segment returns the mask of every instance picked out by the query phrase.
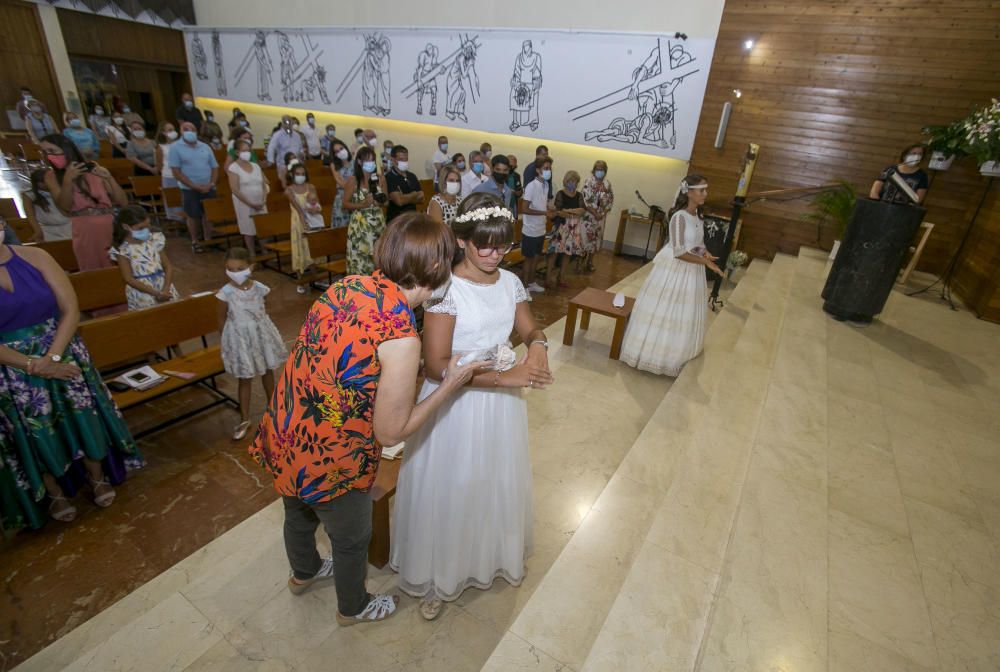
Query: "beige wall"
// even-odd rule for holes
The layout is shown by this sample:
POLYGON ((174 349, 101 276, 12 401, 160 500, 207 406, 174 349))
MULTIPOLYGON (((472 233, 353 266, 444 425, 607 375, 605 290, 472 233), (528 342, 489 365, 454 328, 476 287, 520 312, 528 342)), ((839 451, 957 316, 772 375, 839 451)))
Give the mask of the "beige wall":
MULTIPOLYGON (((248 3, 241 0, 193 0, 198 24, 207 27, 388 26, 434 26, 602 30, 617 31, 682 31, 690 37, 716 37, 725 0, 704 0, 700 2, 669 0, 621 0, 611 5, 604 0, 549 1, 527 0, 492 1, 438 0, 432 4, 377 0, 361 3, 332 3, 327 0, 285 0, 281 2, 248 3)), ((667 206, 687 168, 687 162, 622 151, 546 140, 542 137, 528 137, 482 132, 443 126, 317 112, 317 126, 334 123, 341 138, 350 141, 354 127, 374 128, 380 138, 408 146, 412 168, 421 178, 429 176, 429 166, 438 135, 446 134, 450 141, 449 152, 468 152, 488 140, 496 153, 510 153, 518 155, 520 170, 533 158, 535 145, 545 143, 555 159, 553 173, 559 181, 570 168, 586 175, 597 158, 609 162, 608 179, 612 182, 617 198, 604 235, 607 240, 614 240, 620 209, 635 206, 641 213, 646 211, 633 194, 638 189, 649 202, 667 206)), ((250 119, 258 144, 289 108, 238 103, 250 119)), ((228 120, 234 101, 199 99, 200 107, 215 110, 219 118, 228 120)), ((637 226, 631 228, 625 244, 641 249, 646 241, 646 231, 637 226)), ((304 123, 304 111, 295 110, 304 123)))
MULTIPOLYGON (((59 22, 56 8, 48 4, 40 3, 37 7, 41 23, 58 83, 59 93, 67 109, 72 108, 68 99, 68 94, 71 93, 78 98, 75 79, 64 39, 59 22)), ((57 125, 63 127, 62 119, 57 119, 57 125)))

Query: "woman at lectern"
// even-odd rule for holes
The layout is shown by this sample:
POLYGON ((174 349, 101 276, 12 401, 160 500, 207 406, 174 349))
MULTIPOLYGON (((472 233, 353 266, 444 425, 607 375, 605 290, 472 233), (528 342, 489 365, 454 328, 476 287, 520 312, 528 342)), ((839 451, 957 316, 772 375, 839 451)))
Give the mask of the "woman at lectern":
POLYGON ((908 204, 909 200, 890 179, 893 173, 897 173, 916 193, 918 197, 918 203, 922 202, 929 185, 929 180, 926 172, 920 166, 924 156, 924 147, 920 144, 914 144, 904 149, 900 155, 900 163, 888 167, 882 171, 871 187, 869 198, 897 204, 908 204))

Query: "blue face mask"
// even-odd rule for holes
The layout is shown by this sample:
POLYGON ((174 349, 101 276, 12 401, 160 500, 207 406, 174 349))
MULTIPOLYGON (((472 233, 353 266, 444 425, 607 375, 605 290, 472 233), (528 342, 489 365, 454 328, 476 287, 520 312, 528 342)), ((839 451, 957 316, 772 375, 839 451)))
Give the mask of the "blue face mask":
POLYGON ((547 181, 551 179, 552 175, 552 171, 548 169, 544 169, 541 173, 543 179, 547 181))
POLYGON ((481 174, 484 169, 484 164, 481 162, 474 162, 472 165, 472 171, 476 174, 481 174))
POLYGON ((376 168, 376 164, 375 161, 365 161, 362 165, 363 171, 370 174, 375 172, 376 168))
POLYGON ((143 229, 136 229, 131 231, 132 237, 140 241, 147 241, 151 235, 151 231, 148 227, 143 229))
POLYGON ((575 190, 576 188, 576 183, 571 181, 566 183, 566 189, 571 192, 575 190))
POLYGON ((69 120, 69 126, 74 128, 78 128, 82 126, 82 122, 79 118, 76 118, 69 120))
POLYGON ((598 179, 603 179, 606 173, 602 170, 597 170, 594 172, 594 176, 598 179))
POLYGON ((196 132, 192 131, 183 131, 182 136, 185 142, 192 143, 196 142, 197 138, 196 132))
POLYGON ((464 170, 466 165, 467 164, 463 161, 460 161, 456 162, 456 168, 460 170, 464 170))

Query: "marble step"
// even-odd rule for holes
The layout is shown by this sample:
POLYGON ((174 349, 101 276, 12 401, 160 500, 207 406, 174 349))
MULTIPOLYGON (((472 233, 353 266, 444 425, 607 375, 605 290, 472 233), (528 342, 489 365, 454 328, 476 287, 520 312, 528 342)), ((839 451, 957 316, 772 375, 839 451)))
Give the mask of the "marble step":
POLYGON ((666 493, 665 484, 670 478, 669 460, 683 450, 687 427, 676 427, 671 435, 670 423, 692 423, 693 427, 707 410, 711 394, 724 369, 714 360, 727 358, 739 338, 742 327, 756 302, 756 296, 768 286, 772 268, 765 262, 754 262, 706 334, 705 356, 691 363, 672 386, 604 491, 524 607, 483 669, 494 670, 537 669, 560 664, 579 671, 603 624, 666 493))
MULTIPOLYGON (((758 513, 757 504, 772 502, 766 495, 778 489, 770 482, 762 493, 758 479, 747 475, 771 469, 781 472, 789 447, 781 441, 776 446, 755 444, 770 410, 770 384, 787 359, 784 337, 797 329, 800 321, 792 320, 788 307, 814 283, 816 274, 799 259, 778 256, 733 352, 726 375, 716 389, 706 413, 679 459, 662 505, 638 551, 614 603, 581 668, 585 672, 596 670, 664 669, 679 671, 701 669, 705 657, 704 669, 762 669, 760 662, 743 667, 744 659, 714 660, 713 653, 740 649, 741 623, 719 618, 721 613, 731 617, 728 603, 720 605, 719 595, 726 592, 727 567, 736 559, 753 568, 751 557, 758 557, 760 550, 745 530, 759 531, 748 523, 741 536, 736 529, 741 516, 758 513)), ((766 605, 768 596, 757 595, 766 605)), ((809 298, 818 301, 818 291, 809 298)))

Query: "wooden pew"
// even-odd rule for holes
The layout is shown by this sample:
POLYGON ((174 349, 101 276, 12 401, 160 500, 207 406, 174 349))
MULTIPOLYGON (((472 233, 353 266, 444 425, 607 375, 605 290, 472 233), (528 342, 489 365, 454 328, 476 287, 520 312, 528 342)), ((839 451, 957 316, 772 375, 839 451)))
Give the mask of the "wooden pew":
POLYGON ((214 235, 209 244, 216 244, 220 245, 225 243, 228 248, 230 236, 239 235, 239 229, 236 223, 236 215, 231 196, 227 195, 209 199, 202 201, 206 217, 211 226, 214 235))
POLYGON ((28 242, 35 238, 36 233, 34 227, 29 219, 25 218, 6 218, 5 221, 7 227, 11 228, 22 243, 28 242))
POLYGON ((128 303, 125 290, 126 286, 119 267, 115 267, 90 271, 71 273, 68 276, 76 294, 80 311, 88 312, 128 303))
POLYGON ((150 366, 165 377, 165 381, 145 391, 110 392, 120 410, 124 411, 194 385, 199 385, 211 392, 215 400, 133 434, 137 439, 221 404, 231 404, 238 409, 238 402, 219 390, 214 379, 224 371, 219 345, 208 346, 206 336, 218 331, 217 312, 218 300, 211 291, 192 297, 166 303, 151 308, 98 318, 80 324, 79 333, 89 349, 94 366, 100 371, 106 371, 117 365, 143 358, 150 354, 165 351, 172 345, 199 338, 203 347, 181 356, 163 359, 150 366), (174 377, 164 371, 194 374, 190 378, 174 377))
MULTIPOLYGON (((264 249, 275 254, 274 259, 276 266, 273 270, 283 273, 280 252, 275 250, 276 245, 279 250, 291 247, 283 244, 288 238, 290 234, 290 211, 281 211, 264 213, 253 216, 258 239, 264 249)), ((263 266, 270 268, 266 260, 261 262, 263 266)))
POLYGON ((21 216, 16 199, 12 198, 2 198, 0 201, 0 217, 1 217, 7 220, 21 218, 21 216))
POLYGON ((158 175, 146 176, 136 176, 132 175, 129 179, 132 189, 132 195, 138 203, 149 210, 157 220, 165 213, 161 183, 161 177, 158 175))
POLYGON ((435 193, 434 188, 434 183, 432 179, 420 180, 420 184, 424 197, 424 202, 422 206, 418 206, 418 210, 425 213, 429 204, 435 193))
POLYGON ((312 284, 319 278, 325 275, 328 283, 332 281, 334 276, 343 276, 346 272, 347 232, 347 227, 321 229, 307 234, 306 238, 309 248, 310 256, 314 261, 315 272, 306 274, 297 280, 297 284, 312 284))
MULTIPOLYGON (((282 256, 291 256, 290 226, 291 214, 290 210, 282 213, 286 218, 287 223, 283 232, 289 234, 289 238, 277 240, 264 244, 265 248, 275 253, 279 272, 285 272, 281 268, 280 260, 282 256)), ((322 216, 325 224, 329 224, 332 217, 332 205, 324 205, 322 209, 322 216)), ((258 228, 258 237, 261 237, 260 233, 258 228)))
POLYGON ((77 260, 73 249, 72 240, 67 239, 63 240, 46 241, 37 243, 28 243, 28 245, 36 246, 48 252, 63 269, 68 273, 79 271, 79 264, 77 260))

